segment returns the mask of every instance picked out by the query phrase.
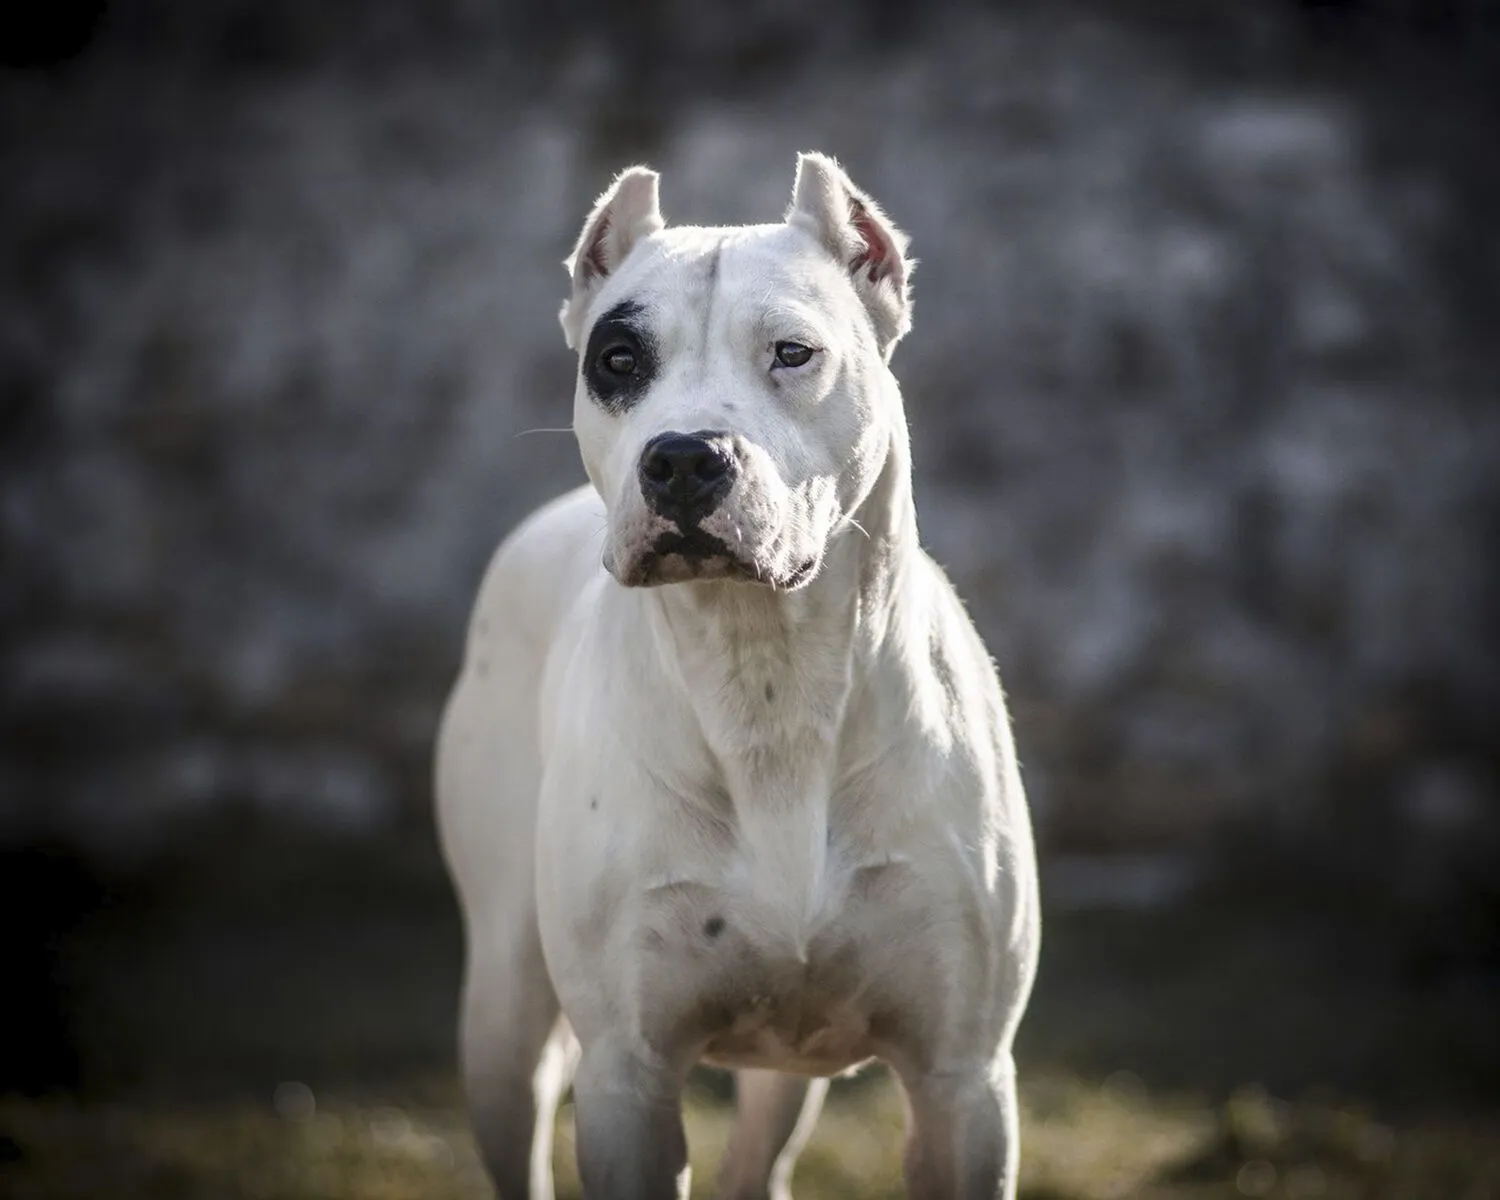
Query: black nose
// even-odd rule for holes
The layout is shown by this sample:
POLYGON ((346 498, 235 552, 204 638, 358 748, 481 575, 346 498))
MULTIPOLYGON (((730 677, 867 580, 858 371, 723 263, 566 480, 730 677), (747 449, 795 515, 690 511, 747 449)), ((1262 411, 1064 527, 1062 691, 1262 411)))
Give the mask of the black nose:
POLYGON ((679 524, 696 523, 714 511, 729 491, 738 467, 729 450, 727 438, 717 434, 700 432, 692 434, 668 433, 654 438, 646 446, 640 459, 639 474, 643 495, 655 512, 679 524))

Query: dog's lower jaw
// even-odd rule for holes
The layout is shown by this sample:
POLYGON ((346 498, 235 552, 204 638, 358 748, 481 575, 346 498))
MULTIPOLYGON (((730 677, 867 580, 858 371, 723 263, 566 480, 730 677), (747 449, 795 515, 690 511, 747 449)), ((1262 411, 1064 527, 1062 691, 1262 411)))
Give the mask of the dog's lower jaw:
POLYGON ((701 583, 724 582, 763 586, 778 592, 796 591, 807 585, 816 577, 822 564, 820 557, 812 557, 787 565, 771 565, 737 556, 721 543, 715 548, 686 545, 680 546, 674 541, 660 538, 655 546, 622 561, 606 547, 601 561, 605 570, 623 586, 631 588, 649 588, 681 583, 701 583))
POLYGON ((711 582, 729 580, 754 580, 753 569, 725 555, 697 556, 649 551, 635 558, 626 570, 615 572, 615 579, 625 587, 638 588, 650 588, 690 582, 711 582))

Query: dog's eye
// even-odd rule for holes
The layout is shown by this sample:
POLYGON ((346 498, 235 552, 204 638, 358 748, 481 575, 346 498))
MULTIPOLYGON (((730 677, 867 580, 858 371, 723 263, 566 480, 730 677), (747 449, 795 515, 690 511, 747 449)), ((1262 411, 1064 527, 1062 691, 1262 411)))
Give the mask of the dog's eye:
POLYGON ((637 364, 634 352, 626 346, 619 345, 606 349, 601 355, 599 361, 605 371, 618 376, 628 376, 635 372, 637 364))
POLYGON ((815 352, 813 348, 801 343, 793 341, 780 341, 775 344, 775 356, 777 365, 789 368, 796 368, 806 365, 810 360, 815 352))

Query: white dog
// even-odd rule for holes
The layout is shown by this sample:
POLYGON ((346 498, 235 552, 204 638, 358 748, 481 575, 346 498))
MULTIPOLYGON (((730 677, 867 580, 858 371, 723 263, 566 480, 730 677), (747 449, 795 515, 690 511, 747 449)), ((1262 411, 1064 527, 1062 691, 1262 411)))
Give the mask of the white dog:
POLYGON ((579 1170, 589 1200, 660 1200, 688 1194, 680 1085, 697 1061, 735 1068, 739 1109, 719 1183, 723 1197, 786 1197, 793 1158, 813 1125, 829 1077, 876 1057, 890 1064, 908 1096, 907 1191, 923 1200, 1013 1197, 1017 1170, 1017 1114, 1011 1045, 1033 981, 1040 929, 1031 831, 1001 690, 992 662, 948 581, 918 545, 903 402, 887 361, 911 322, 905 238, 829 158, 802 155, 786 221, 746 228, 665 228, 654 172, 626 170, 598 202, 569 261, 573 290, 560 319, 579 358, 573 425, 591 484, 542 508, 504 543, 487 573, 438 743, 437 786, 441 838, 465 916, 468 954, 461 1013, 462 1061, 477 1138, 502 1200, 551 1198, 551 1130, 560 1093, 574 1080, 579 1170))

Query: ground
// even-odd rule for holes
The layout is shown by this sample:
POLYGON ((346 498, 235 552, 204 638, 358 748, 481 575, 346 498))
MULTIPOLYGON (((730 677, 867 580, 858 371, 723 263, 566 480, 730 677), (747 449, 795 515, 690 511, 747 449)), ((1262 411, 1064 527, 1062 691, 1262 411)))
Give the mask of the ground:
MULTIPOLYGON (((195 839, 166 868, 124 885, 60 936, 59 964, 70 1005, 79 1084, 68 1092, 0 1099, 0 1193, 8 1197, 317 1200, 486 1197, 453 1071, 453 1017, 459 959, 458 923, 427 831, 349 841, 244 828, 195 839)), ((1047 922, 1042 974, 1018 1048, 1024 1110, 1022 1195, 1028 1200, 1194 1200, 1238 1196, 1479 1200, 1500 1195, 1500 1036, 1493 1021, 1500 985, 1475 968, 1418 967, 1382 916, 1367 909, 1245 893, 1243 885, 1169 912, 1071 912, 1055 905, 1047 922)), ((794 1180, 798 1199, 899 1196, 900 1102, 888 1078, 878 1071, 839 1084, 794 1180)), ((708 1196, 727 1121, 725 1077, 695 1076, 687 1111, 696 1195, 708 1196)), ((563 1107, 557 1149, 560 1197, 577 1197, 569 1107, 563 1107)))

